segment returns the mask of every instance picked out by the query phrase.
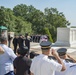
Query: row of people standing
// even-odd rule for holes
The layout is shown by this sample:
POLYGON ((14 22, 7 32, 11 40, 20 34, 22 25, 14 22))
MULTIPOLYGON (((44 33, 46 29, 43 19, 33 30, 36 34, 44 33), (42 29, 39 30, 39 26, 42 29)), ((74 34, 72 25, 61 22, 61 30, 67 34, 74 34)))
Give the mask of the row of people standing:
MULTIPOLYGON (((67 69, 66 64, 60 59, 59 55, 62 57, 64 53, 64 55, 66 54, 66 50, 65 48, 61 48, 58 52, 60 53, 58 56, 58 53, 53 49, 51 49, 51 44, 49 41, 44 41, 40 43, 41 48, 42 52, 43 53, 34 58, 33 59, 32 61, 28 59, 26 56, 28 48, 26 47, 22 47, 18 49, 19 52, 17 53, 21 54, 17 57, 14 53, 13 50, 6 45, 7 43, 7 39, 2 37, 1 39, 1 43, 0 45, 4 50, 4 54, 1 54, 0 57, 0 75, 14 75, 14 72, 13 72, 15 69, 15 75, 28 75, 30 73, 29 70, 30 68, 31 74, 32 75, 55 75, 56 70, 57 71, 61 72, 62 71, 66 71, 67 69), (50 53, 50 48, 51 50, 51 54, 54 56, 57 61, 56 61, 51 58, 50 60, 48 57, 50 53), (14 64, 14 68, 13 70, 13 66, 12 61, 14 64), (31 69, 30 67, 31 65, 31 69), (65 52, 62 52, 63 51, 65 52), (32 65, 31 63, 32 62, 32 65)), ((70 70, 70 71, 67 72, 72 72, 71 70, 74 69, 76 70, 76 67, 74 68, 72 67, 76 66, 76 65, 76 64, 70 66, 70 70)), ((75 75, 75 71, 76 72, 75 70, 74 74, 63 74, 66 75, 75 75)), ((75 59, 74 61, 76 62, 75 59)), ((60 75, 59 73, 58 75, 60 75)))
POLYGON ((36 34, 38 35, 32 35, 30 36, 32 40, 32 42, 35 42, 40 43, 41 38, 42 39, 46 39, 44 38, 49 39, 48 35, 40 35, 36 34))
MULTIPOLYGON (((27 46, 28 48, 28 50, 30 50, 30 38, 29 40, 28 36, 23 37, 21 34, 19 37, 15 35, 14 39, 13 40, 14 51, 15 55, 17 51, 15 50, 17 50, 17 46, 20 48, 24 46, 27 46)), ((28 52, 29 52, 30 51, 28 51, 28 52)))
MULTIPOLYGON (((13 40, 14 52, 15 54, 16 52, 17 46, 19 46, 19 48, 23 46, 27 46, 30 51, 30 41, 35 42, 40 42, 45 39, 48 40, 48 36, 46 35, 36 35, 28 36, 28 34, 26 34, 25 37, 22 35, 19 36, 19 37, 15 35, 14 39, 13 40)), ((28 50, 28 52, 29 52, 29 51, 28 50)))
POLYGON ((46 41, 44 41, 40 43, 42 52, 42 54, 38 55, 38 56, 33 58, 30 70, 31 71, 31 75, 75 75, 76 71, 76 60, 69 55, 67 53, 67 49, 65 48, 59 48, 56 53, 56 50, 55 50, 50 47, 51 43, 46 41), (51 48, 51 52, 50 54, 50 50, 51 48), (51 54, 51 56, 48 55, 51 54))
POLYGON ((31 64, 31 60, 29 59, 27 58, 29 57, 24 56, 27 54, 28 48, 26 47, 22 47, 18 48, 19 57, 18 55, 18 58, 11 48, 7 46, 7 38, 5 37, 1 37, 0 50, 0 51, 3 50, 3 52, 0 52, 0 75, 28 75, 30 73, 29 70, 31 64))
POLYGON ((32 38, 32 42, 39 42, 40 40, 41 35, 31 35, 30 37, 32 38))

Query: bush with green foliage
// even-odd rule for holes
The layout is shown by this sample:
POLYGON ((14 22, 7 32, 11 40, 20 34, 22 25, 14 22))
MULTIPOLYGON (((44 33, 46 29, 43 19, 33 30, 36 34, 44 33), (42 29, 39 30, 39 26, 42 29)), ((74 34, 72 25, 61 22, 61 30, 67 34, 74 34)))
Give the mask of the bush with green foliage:
POLYGON ((48 36, 49 40, 49 41, 53 43, 53 40, 48 28, 45 27, 44 30, 44 34, 46 34, 48 36))

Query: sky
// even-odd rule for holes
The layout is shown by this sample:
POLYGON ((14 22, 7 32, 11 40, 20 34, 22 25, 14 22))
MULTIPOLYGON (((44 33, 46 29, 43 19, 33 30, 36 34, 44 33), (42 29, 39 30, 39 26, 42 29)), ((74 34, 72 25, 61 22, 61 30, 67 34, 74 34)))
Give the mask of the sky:
POLYGON ((44 10, 46 7, 51 8, 51 7, 54 8, 58 8, 56 9, 60 12, 63 12, 64 16, 65 14, 66 20, 68 20, 71 24, 71 26, 76 26, 76 19, 75 21, 76 17, 76 0, 0 0, 0 6, 4 6, 5 8, 9 8, 13 9, 14 7, 15 6, 19 4, 26 4, 27 6, 31 5, 35 7, 35 8, 40 10, 43 11, 44 11, 44 10))

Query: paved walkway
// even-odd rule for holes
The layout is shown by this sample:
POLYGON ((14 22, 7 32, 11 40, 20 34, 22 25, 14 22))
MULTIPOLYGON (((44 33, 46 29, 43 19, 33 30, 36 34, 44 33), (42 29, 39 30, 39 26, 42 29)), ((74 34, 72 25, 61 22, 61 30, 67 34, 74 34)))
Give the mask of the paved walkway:
MULTIPOLYGON (((35 51, 35 52, 40 54, 41 52, 41 51, 39 43, 35 43, 31 42, 31 51, 35 51)), ((63 48, 67 48, 67 53, 74 57, 76 60, 76 48, 74 47, 65 47, 63 48)), ((58 48, 62 48, 61 47, 57 47, 53 46, 52 49, 53 47, 56 51, 58 48)))
MULTIPOLYGON (((31 47, 30 51, 35 51, 37 53, 41 54, 41 49, 39 43, 37 43, 31 42, 30 48, 31 47)), ((76 48, 74 47, 64 47, 67 48, 67 53, 74 57, 76 60, 76 48)), ((58 48, 62 48, 60 47, 53 46, 52 49, 53 47, 56 51, 58 48)), ((12 50, 13 48, 13 46, 11 45, 12 50)))

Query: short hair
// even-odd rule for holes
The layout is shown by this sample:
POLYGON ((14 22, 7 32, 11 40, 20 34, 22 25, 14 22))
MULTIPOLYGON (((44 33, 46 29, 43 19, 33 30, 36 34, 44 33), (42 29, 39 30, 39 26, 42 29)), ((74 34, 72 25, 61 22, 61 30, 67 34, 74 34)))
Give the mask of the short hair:
POLYGON ((47 48, 42 48, 41 47, 42 51, 46 51, 50 49, 51 47, 47 48))
POLYGON ((7 38, 3 36, 0 38, 1 43, 2 42, 8 41, 7 40, 7 38))
POLYGON ((30 58, 33 59, 34 57, 40 55, 38 54, 33 51, 31 51, 30 54, 30 58))
POLYGON ((25 56, 26 55, 28 51, 28 47, 22 47, 17 49, 17 53, 23 56, 25 56))

